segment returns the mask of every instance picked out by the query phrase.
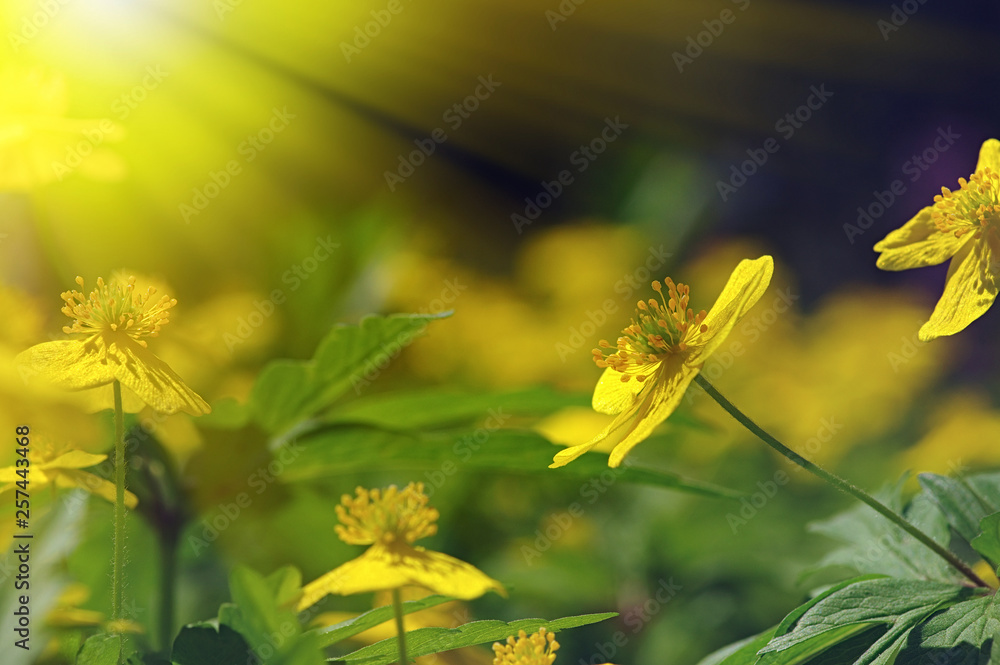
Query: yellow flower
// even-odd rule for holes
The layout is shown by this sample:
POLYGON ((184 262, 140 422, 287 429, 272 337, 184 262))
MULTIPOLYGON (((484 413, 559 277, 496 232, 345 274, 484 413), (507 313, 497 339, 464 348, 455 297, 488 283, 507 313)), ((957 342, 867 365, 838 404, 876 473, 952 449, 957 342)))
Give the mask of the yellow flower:
POLYGON ((935 265, 951 258, 943 293, 930 318, 919 330, 919 339, 926 341, 959 332, 985 313, 993 303, 1000 288, 1000 168, 1000 141, 990 138, 982 146, 976 169, 969 179, 959 178, 960 189, 953 192, 942 186, 942 194, 934 197, 934 205, 924 208, 901 228, 891 232, 873 248, 880 253, 877 264, 880 269, 896 271, 935 265))
POLYGON ((741 318, 765 292, 773 272, 773 260, 769 255, 753 260, 744 260, 739 263, 710 311, 696 314, 688 307, 690 287, 666 279, 669 301, 664 296, 661 284, 655 280, 651 287, 660 294, 662 305, 654 299, 638 302, 636 317, 619 338, 615 348, 602 339, 601 347, 612 351, 593 350, 595 363, 605 370, 595 389, 591 405, 596 411, 618 415, 610 425, 588 443, 571 447, 557 453, 550 468, 563 466, 596 446, 613 442, 614 447, 609 458, 609 466, 617 468, 632 448, 644 439, 675 410, 689 384, 699 372, 706 359, 719 347, 741 318))
POLYGON ((524 630, 520 630, 516 639, 512 636, 507 638, 506 644, 495 643, 491 646, 495 655, 493 665, 552 665, 556 658, 555 653, 560 647, 559 643, 555 641, 555 634, 543 627, 529 637, 524 630))
MULTIPOLYGON (((26 458, 19 458, 13 467, 0 468, 0 492, 5 492, 16 488, 18 482, 28 481, 30 487, 36 489, 40 486, 54 485, 59 488, 80 488, 114 503, 116 496, 116 489, 114 484, 91 473, 80 470, 100 464, 107 456, 88 453, 78 450, 63 450, 37 443, 32 444, 26 464, 20 464, 26 458)), ((127 507, 134 508, 137 504, 137 498, 133 493, 126 491, 125 500, 127 507)))
POLYGON ((337 535, 348 544, 371 545, 364 553, 305 586, 296 611, 308 608, 330 593, 344 595, 394 589, 410 585, 422 587, 437 593, 465 600, 479 597, 491 589, 503 594, 503 586, 471 565, 444 554, 412 545, 416 540, 436 533, 438 512, 429 506, 422 483, 411 483, 401 491, 393 485, 384 491, 357 488, 355 498, 345 494, 336 509, 341 524, 336 527, 337 535))
MULTIPOLYGON (((65 333, 81 335, 82 339, 52 341, 36 345, 18 355, 17 362, 24 377, 39 374, 57 386, 70 390, 81 390, 107 385, 117 381, 134 392, 142 401, 158 411, 169 414, 182 410, 193 415, 210 413, 210 406, 182 381, 170 367, 147 349, 146 337, 156 337, 169 318, 169 310, 177 301, 164 296, 154 303, 151 299, 155 291, 151 286, 145 293, 135 293, 134 277, 125 281, 112 279, 110 284, 99 278, 95 289, 87 296, 75 290, 66 292, 61 296, 65 303, 61 311, 73 320, 73 325, 62 328, 65 333)), ((83 277, 77 277, 76 282, 83 288, 83 277)))

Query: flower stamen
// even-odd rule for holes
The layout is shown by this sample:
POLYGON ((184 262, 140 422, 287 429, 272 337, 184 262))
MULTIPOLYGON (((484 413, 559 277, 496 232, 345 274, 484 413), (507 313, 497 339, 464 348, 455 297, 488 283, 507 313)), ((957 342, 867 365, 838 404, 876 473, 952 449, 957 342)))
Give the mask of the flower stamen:
POLYGON ((433 535, 437 530, 438 511, 428 506, 429 497, 424 493, 423 483, 411 483, 401 491, 394 484, 385 490, 356 488, 356 498, 344 494, 340 504, 335 509, 341 524, 335 527, 337 535, 345 542, 352 544, 373 544, 377 542, 388 545, 402 540, 410 544, 421 538, 433 535))
MULTIPOLYGON (((96 288, 87 296, 76 290, 66 291, 60 295, 65 304, 60 311, 73 320, 72 324, 63 328, 64 333, 91 336, 107 332, 124 333, 144 347, 148 346, 143 337, 157 337, 161 327, 169 322, 169 309, 177 304, 176 300, 164 295, 158 301, 150 302, 156 290, 151 286, 145 293, 136 293, 135 288, 135 277, 129 277, 126 284, 114 278, 110 284, 98 277, 96 288)), ((83 277, 78 276, 75 280, 82 290, 84 286, 83 277)))
POLYGON ((524 630, 520 630, 516 639, 512 636, 508 637, 505 644, 494 643, 492 647, 495 655, 493 665, 552 665, 556 657, 555 653, 560 645, 555 640, 555 634, 543 627, 529 637, 524 630))

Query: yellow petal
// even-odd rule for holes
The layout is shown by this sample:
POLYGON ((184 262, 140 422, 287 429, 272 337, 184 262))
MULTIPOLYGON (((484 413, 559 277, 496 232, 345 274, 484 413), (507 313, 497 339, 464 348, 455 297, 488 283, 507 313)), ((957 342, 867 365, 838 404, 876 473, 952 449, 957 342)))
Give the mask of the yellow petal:
MULTIPOLYGON (((608 366, 604 371, 595 388, 592 400, 593 409, 604 414, 617 414, 631 407, 636 401, 640 392, 651 384, 648 380, 640 382, 633 375, 630 380, 623 382, 621 379, 624 374, 608 366)), ((653 373, 658 369, 659 363, 649 364, 648 372, 653 373)), ((642 373, 646 374, 646 367, 642 373)))
POLYGON ((418 547, 403 545, 390 548, 377 544, 370 547, 366 552, 305 586, 296 611, 301 611, 313 605, 328 594, 346 595, 392 589, 410 585, 419 586, 437 593, 467 600, 478 597, 491 590, 504 594, 502 585, 469 564, 444 554, 418 547))
POLYGON ((671 362, 665 363, 664 376, 658 379, 654 388, 648 398, 648 404, 643 415, 637 420, 633 428, 629 431, 612 451, 609 458, 609 467, 618 467, 632 448, 650 435, 654 429, 668 417, 678 406, 688 386, 697 374, 699 370, 684 363, 679 360, 675 363, 671 362))
POLYGON ((954 257, 950 266, 944 290, 928 322, 923 325, 919 332, 919 340, 929 341, 938 337, 952 335, 962 330, 986 312, 994 302, 998 292, 997 268, 994 264, 994 254, 988 242, 982 240, 971 243, 954 257))
POLYGON ((874 251, 881 252, 876 265, 881 269, 889 271, 897 271, 940 264, 953 256, 972 238, 972 234, 966 234, 961 238, 955 237, 954 233, 942 233, 933 222, 931 217, 932 207, 925 207, 902 227, 891 232, 874 246, 874 251))
POLYGON ((42 343, 34 346, 19 354, 15 361, 21 376, 27 380, 36 375, 61 388, 68 390, 81 390, 111 383, 115 380, 115 375, 111 367, 103 361, 103 356, 96 352, 96 347, 92 346, 89 341, 75 340, 63 340, 42 343))
POLYGON ((211 412, 209 405, 196 393, 162 360, 130 338, 125 337, 108 346, 108 362, 112 367, 116 378, 131 389, 145 402, 157 411, 168 414, 184 411, 192 415, 201 415, 211 412))
POLYGON ((731 275, 726 285, 704 320, 707 330, 703 333, 697 330, 689 339, 688 344, 692 349, 687 362, 693 365, 700 365, 721 345, 739 320, 760 298, 766 290, 772 277, 774 264, 771 256, 766 255, 754 260, 744 259, 737 266, 731 275))
POLYGON ((44 468, 52 469, 59 468, 85 468, 93 466, 102 462, 107 459, 107 455, 102 455, 87 453, 79 450, 75 450, 63 454, 51 460, 39 465, 44 468))
MULTIPOLYGON (((112 503, 116 502, 116 486, 112 483, 93 474, 75 469, 61 469, 53 473, 58 488, 81 488, 112 503)), ((125 495, 125 503, 128 508, 133 509, 137 506, 138 501, 136 495, 126 490, 125 495)))
POLYGON ((590 442, 565 449, 556 454, 550 468, 557 468, 567 464, 600 444, 611 443, 614 447, 609 458, 609 467, 618 467, 628 452, 637 444, 649 436, 655 428, 672 413, 679 403, 688 385, 699 370, 686 364, 680 356, 672 356, 662 363, 657 373, 646 380, 652 382, 650 388, 632 408, 622 413, 606 428, 590 442))
POLYGON ((987 167, 991 168, 995 172, 1000 172, 1000 142, 996 139, 988 139, 982 145, 976 169, 977 173, 987 167))

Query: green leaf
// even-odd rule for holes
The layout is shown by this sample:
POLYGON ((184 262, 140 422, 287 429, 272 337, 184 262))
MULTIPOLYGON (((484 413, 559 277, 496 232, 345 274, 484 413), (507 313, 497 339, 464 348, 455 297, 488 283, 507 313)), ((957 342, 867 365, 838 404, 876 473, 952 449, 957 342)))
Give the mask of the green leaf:
POLYGON ((263 369, 252 390, 250 400, 251 409, 258 423, 271 433, 282 432, 298 422, 320 412, 353 387, 358 394, 414 339, 419 336, 430 322, 451 314, 444 313, 436 315, 414 315, 370 316, 361 320, 358 326, 339 325, 334 327, 319 344, 313 358, 307 361, 283 360, 274 361, 263 369))
POLYGON ((302 579, 300 571, 296 568, 291 566, 286 566, 271 574, 265 579, 265 583, 276 603, 280 606, 288 604, 298 596, 301 590, 302 584, 302 579))
POLYGON ((100 634, 88 638, 81 648, 77 658, 77 665, 117 665, 122 647, 122 640, 120 635, 100 634))
POLYGON ((923 665, 940 662, 950 665, 969 665, 987 662, 992 645, 990 641, 1000 629, 1000 617, 994 596, 976 598, 953 606, 934 616, 913 631, 910 641, 899 653, 894 665, 923 665))
POLYGON ((609 474, 617 481, 662 487, 709 496, 735 498, 743 495, 739 492, 687 478, 668 472, 624 466, 609 470, 607 454, 590 453, 561 468, 549 469, 553 456, 560 449, 534 431, 500 429, 492 431, 486 428, 454 434, 403 432, 395 432, 370 427, 345 425, 325 427, 302 437, 295 444, 302 447, 297 457, 284 468, 283 479, 289 481, 329 477, 374 468, 437 471, 443 482, 459 471, 470 471, 542 474, 549 477, 575 478, 586 481, 609 474))
MULTIPOLYGON (((850 569, 857 573, 887 575, 898 578, 933 580, 953 583, 961 578, 943 559, 869 507, 859 504, 826 520, 811 523, 808 529, 846 544, 826 555, 811 572, 833 567, 850 569)), ((904 508, 902 492, 906 480, 905 476, 894 485, 885 487, 874 495, 886 505, 901 514, 912 524, 946 547, 950 539, 950 530, 944 515, 927 494, 919 494, 904 508)))
POLYGON ((761 651, 756 665, 796 665, 810 661, 819 655, 851 638, 867 634, 875 623, 855 623, 834 626, 821 633, 813 634, 807 638, 783 648, 779 651, 768 652, 766 647, 761 651))
POLYGON ((935 474, 923 473, 918 476, 920 484, 936 503, 950 524, 963 539, 969 543, 980 533, 979 526, 982 519, 996 510, 990 508, 987 500, 969 483, 963 480, 935 474))
MULTIPOLYGON (((330 627, 315 631, 323 648, 347 639, 364 631, 390 620, 394 617, 394 610, 392 605, 387 605, 366 612, 358 616, 330 627)), ((456 599, 446 596, 434 594, 418 600, 404 601, 402 605, 404 615, 430 608, 456 599)))
POLYGON ((995 513, 982 519, 979 526, 980 533, 972 540, 971 545, 978 552, 989 562, 996 568, 1000 563, 1000 513, 995 513))
POLYGON ((761 633, 736 642, 714 652, 700 661, 697 665, 752 665, 756 662, 759 650, 765 646, 772 639, 777 626, 761 633))
POLYGON ((179 633, 173 644, 171 659, 176 665, 244 665, 247 661, 250 651, 250 647, 241 635, 226 625, 216 625, 209 622, 187 625, 179 633))
MULTIPOLYGON (((532 634, 543 626, 554 632, 590 624, 617 616, 614 612, 571 617, 550 621, 539 619, 523 619, 507 623, 496 620, 476 621, 454 628, 422 628, 406 633, 407 653, 411 658, 486 643, 506 640, 507 636, 516 635, 520 629, 532 634)), ((389 638, 365 647, 336 660, 345 662, 351 665, 388 665, 398 659, 398 646, 395 638, 389 638)))
POLYGON ((490 393, 469 394, 451 389, 426 389, 409 392, 392 392, 366 396, 338 407, 322 420, 330 424, 362 424, 392 430, 407 430, 437 428, 480 421, 492 416, 502 421, 512 415, 544 415, 569 406, 590 406, 591 395, 560 393, 547 388, 533 388, 524 390, 490 393))
POLYGON ((230 574, 230 590, 234 603, 221 606, 219 614, 219 622, 233 629, 243 637, 256 657, 267 665, 313 665, 322 662, 321 649, 314 635, 302 636, 301 626, 295 613, 290 609, 280 605, 278 598, 285 597, 289 599, 297 594, 300 578, 298 571, 292 568, 284 568, 267 578, 246 567, 239 566, 230 574))
POLYGON ((887 625, 887 632, 876 639, 856 662, 860 665, 875 662, 891 662, 892 653, 884 655, 886 651, 897 652, 906 640, 908 633, 937 610, 960 602, 974 593, 971 588, 937 582, 880 578, 853 583, 825 596, 801 615, 790 632, 777 637, 761 650, 758 665, 793 665, 804 662, 853 636, 881 624, 887 625))

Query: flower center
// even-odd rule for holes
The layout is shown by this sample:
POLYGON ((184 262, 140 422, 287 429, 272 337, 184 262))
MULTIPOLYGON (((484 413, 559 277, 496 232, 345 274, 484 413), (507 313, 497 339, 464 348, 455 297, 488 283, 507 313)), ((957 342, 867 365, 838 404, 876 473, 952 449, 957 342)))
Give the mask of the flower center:
MULTIPOLYGON (((61 311, 74 320, 72 325, 62 328, 65 333, 91 336, 109 331, 125 333, 145 348, 146 344, 142 337, 158 337, 159 329, 169 321, 169 309, 176 305, 176 300, 164 295, 156 302, 150 301, 156 290, 151 287, 144 293, 135 293, 135 277, 129 277, 125 284, 114 278, 109 285, 102 278, 98 278, 96 288, 87 296, 76 290, 64 292, 61 296, 65 303, 61 311)), ((78 276, 75 281, 82 289, 84 285, 83 278, 78 276)))
POLYGON ((660 303, 654 299, 638 302, 636 315, 617 340, 616 347, 612 347, 605 339, 600 341, 600 349, 593 349, 593 358, 598 367, 610 367, 622 373, 622 382, 627 381, 633 376, 640 382, 649 377, 644 372, 649 366, 662 360, 669 354, 683 352, 687 347, 685 341, 692 330, 708 331, 703 321, 708 314, 703 310, 696 314, 688 307, 690 287, 684 284, 675 284, 669 277, 665 279, 669 300, 664 295, 660 281, 652 281, 652 287, 660 296, 660 303), (602 349, 614 349, 607 352, 602 349))
POLYGON ((520 630, 516 639, 512 636, 507 638, 506 644, 494 643, 492 647, 495 654, 493 665, 551 665, 556 658, 555 651, 559 649, 559 644, 555 640, 555 634, 547 631, 544 627, 529 637, 524 630, 520 630))
POLYGON ((357 488, 355 497, 343 495, 341 505, 336 506, 336 511, 341 524, 335 527, 339 538, 350 544, 372 544, 377 542, 387 545, 404 539, 407 544, 436 533, 437 527, 435 523, 439 516, 438 511, 428 506, 429 497, 423 493, 423 483, 411 483, 400 492, 394 484, 385 490, 357 488))
POLYGON ((971 175, 968 181, 963 178, 959 178, 960 189, 953 192, 942 186, 942 194, 934 197, 935 203, 932 210, 932 220, 942 233, 952 233, 958 238, 973 231, 975 240, 980 238, 984 230, 994 233, 1000 231, 1000 175, 990 167, 984 167, 971 175))

